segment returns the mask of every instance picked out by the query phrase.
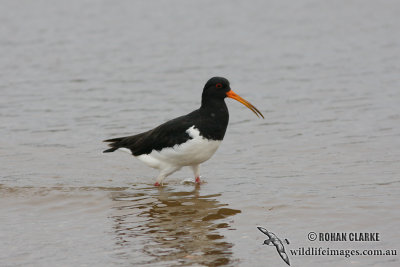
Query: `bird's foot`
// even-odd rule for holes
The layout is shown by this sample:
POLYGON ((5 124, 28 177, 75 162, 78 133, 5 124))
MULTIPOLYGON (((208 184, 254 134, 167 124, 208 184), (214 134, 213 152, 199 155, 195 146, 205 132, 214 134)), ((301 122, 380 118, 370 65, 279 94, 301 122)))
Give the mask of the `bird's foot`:
POLYGON ((202 183, 202 180, 201 182, 200 177, 196 177, 195 179, 195 183, 200 184, 202 183))
POLYGON ((157 187, 161 186, 163 185, 157 182, 153 185, 157 187))

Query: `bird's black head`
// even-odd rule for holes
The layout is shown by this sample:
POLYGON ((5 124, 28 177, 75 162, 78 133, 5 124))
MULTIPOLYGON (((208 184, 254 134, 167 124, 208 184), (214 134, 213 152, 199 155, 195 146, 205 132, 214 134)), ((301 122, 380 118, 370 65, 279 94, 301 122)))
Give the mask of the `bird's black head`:
POLYGON ((214 77, 209 79, 205 85, 203 90, 202 99, 202 106, 204 106, 208 103, 222 101, 227 97, 232 98, 240 102, 246 106, 254 112, 257 116, 262 115, 260 116, 264 118, 260 111, 256 108, 249 102, 245 100, 231 90, 229 81, 225 78, 221 77, 214 77))
POLYGON ((217 99, 215 98, 223 99, 227 96, 226 93, 231 90, 229 81, 225 78, 221 77, 214 77, 210 79, 209 79, 205 85, 203 91, 203 99, 206 98, 212 98, 217 99))

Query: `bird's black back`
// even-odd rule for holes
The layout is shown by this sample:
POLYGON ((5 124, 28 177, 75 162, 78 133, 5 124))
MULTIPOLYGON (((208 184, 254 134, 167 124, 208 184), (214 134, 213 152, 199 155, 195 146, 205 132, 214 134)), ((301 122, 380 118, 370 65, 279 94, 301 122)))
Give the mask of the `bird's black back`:
POLYGON ((120 148, 129 148, 134 156, 138 156, 144 154, 150 154, 153 150, 160 151, 164 148, 171 147, 184 143, 190 139, 192 139, 186 131, 193 126, 199 131, 201 136, 210 140, 222 140, 225 134, 229 118, 229 115, 227 107, 223 99, 217 99, 212 101, 205 106, 202 104, 201 108, 190 113, 184 116, 179 117, 166 122, 151 130, 136 135, 105 140, 105 142, 110 142, 110 149, 104 151, 105 153, 114 151, 120 148))

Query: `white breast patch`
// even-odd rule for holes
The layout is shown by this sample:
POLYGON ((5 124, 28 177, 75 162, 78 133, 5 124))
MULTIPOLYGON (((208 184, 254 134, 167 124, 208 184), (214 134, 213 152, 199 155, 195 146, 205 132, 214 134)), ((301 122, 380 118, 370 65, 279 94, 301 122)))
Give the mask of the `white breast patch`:
POLYGON ((221 141, 209 140, 201 136, 199 130, 194 127, 196 126, 192 126, 186 131, 192 139, 189 140, 179 145, 175 145, 174 147, 165 148, 160 151, 153 150, 150 154, 144 154, 136 157, 142 161, 149 166, 154 168, 161 169, 170 166, 185 166, 196 165, 201 163, 209 159, 216 151, 220 145, 221 141))

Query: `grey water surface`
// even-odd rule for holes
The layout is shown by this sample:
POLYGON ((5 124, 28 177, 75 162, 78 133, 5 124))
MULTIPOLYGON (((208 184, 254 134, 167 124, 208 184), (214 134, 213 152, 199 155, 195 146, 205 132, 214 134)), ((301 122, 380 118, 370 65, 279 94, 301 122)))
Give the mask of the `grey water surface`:
POLYGON ((295 256, 289 251, 309 247, 344 250, 400 250, 400 1, 315 1, 96 1, 2 0, 0 4, 0 266, 286 266, 273 246, 261 245, 268 238, 256 228, 260 226, 272 232, 283 241, 291 266, 400 266, 399 256, 295 256), (266 116, 264 121, 238 102, 227 98, 231 120, 225 138, 215 156, 201 166, 201 174, 206 183, 199 186, 187 181, 193 178, 190 170, 182 170, 167 178, 165 188, 153 187, 157 172, 125 153, 100 154, 106 147, 102 140, 141 132, 199 107, 203 84, 212 76, 224 76, 230 80, 233 90, 256 106, 266 116), (380 241, 370 242, 309 241, 309 232, 322 233, 379 233, 380 241))

